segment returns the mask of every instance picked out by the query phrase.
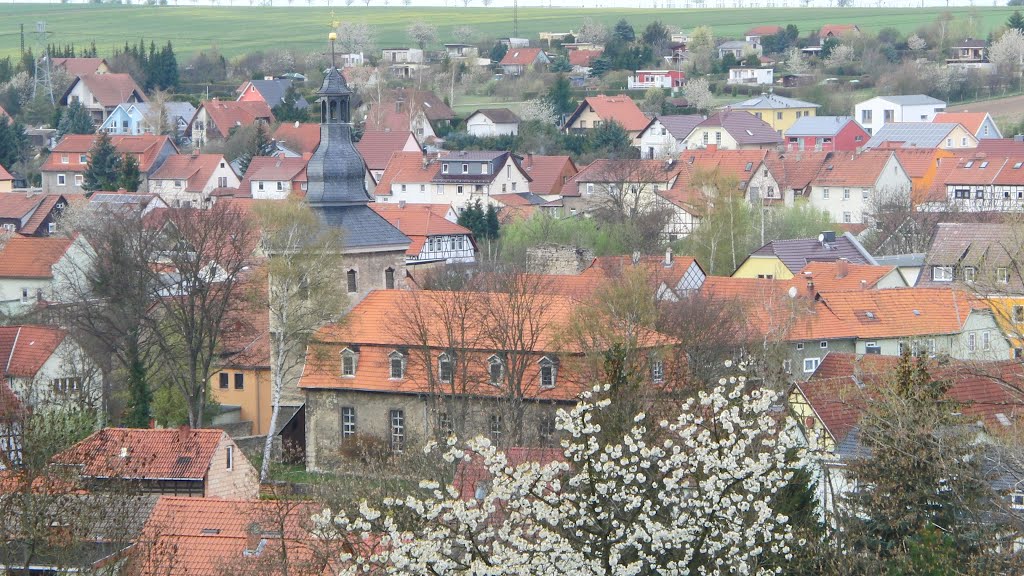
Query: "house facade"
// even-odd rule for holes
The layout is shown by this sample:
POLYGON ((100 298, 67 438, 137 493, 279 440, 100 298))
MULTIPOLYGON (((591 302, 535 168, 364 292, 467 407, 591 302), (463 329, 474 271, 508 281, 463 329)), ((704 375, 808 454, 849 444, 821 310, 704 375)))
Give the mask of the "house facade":
POLYGON ((812 103, 769 93, 765 93, 738 103, 728 105, 725 109, 748 112, 766 123, 781 136, 800 118, 816 116, 819 105, 812 103))
POLYGON ((82 285, 83 277, 91 260, 91 248, 82 236, 78 235, 72 238, 62 236, 40 237, 26 237, 16 236, 9 238, 0 250, 0 309, 7 314, 15 315, 28 312, 43 303, 69 303, 76 293, 71 287, 82 285))
POLYGON ((109 114, 122 103, 146 102, 147 98, 144 92, 129 74, 103 73, 105 74, 87 74, 76 77, 60 100, 60 104, 65 106, 77 101, 88 111, 95 125, 101 126, 109 114))
POLYGON ((649 125, 642 130, 638 136, 637 145, 643 159, 661 159, 675 156, 681 151, 686 149, 686 140, 698 125, 705 120, 704 116, 698 115, 659 116, 650 121, 649 125))
POLYGON ((543 49, 539 48, 517 47, 510 47, 502 59, 499 64, 504 74, 513 77, 522 75, 527 71, 537 67, 544 66, 550 63, 550 59, 543 49))
POLYGON ((411 266, 430 264, 471 264, 476 262, 477 249, 475 240, 471 231, 455 222, 456 218, 454 211, 449 206, 433 204, 409 204, 400 203, 376 203, 371 207, 380 215, 397 228, 411 240, 410 246, 406 253, 406 265, 411 266))
POLYGON ((29 325, 0 326, 0 343, 3 347, 0 359, 4 364, 3 375, 6 385, 18 404, 25 409, 40 413, 53 409, 68 409, 101 410, 103 394, 100 371, 82 347, 63 330, 51 326, 29 325))
POLYGON ((830 213, 834 223, 855 224, 870 223, 870 214, 876 201, 884 201, 886 197, 909 196, 912 186, 912 181, 893 152, 888 150, 871 150, 859 154, 843 153, 834 155, 811 182, 810 204, 830 213))
MULTIPOLYGON (((95 142, 95 135, 74 135, 68 134, 53 149, 41 167, 42 190, 47 193, 72 194, 83 194, 84 174, 88 166, 89 154, 95 142)), ((178 150, 168 136, 145 135, 141 136, 112 136, 110 141, 120 155, 132 155, 138 162, 141 179, 140 191, 148 189, 148 179, 150 174, 161 166, 167 158, 177 154, 178 150)))
POLYGON ((656 88, 673 89, 681 87, 685 82, 685 73, 678 70, 637 70, 635 73, 627 78, 627 88, 631 90, 644 90, 652 88, 656 88))
POLYGON ((617 122, 629 133, 631 138, 635 139, 650 121, 629 96, 609 96, 599 95, 586 97, 564 123, 564 128, 567 132, 584 133, 611 121, 617 122))
POLYGON ((480 109, 472 113, 465 121, 466 130, 470 135, 478 137, 493 137, 518 134, 520 118, 507 108, 498 109, 480 109))
POLYGON ((190 137, 194 145, 201 146, 212 140, 223 140, 228 138, 232 130, 237 127, 250 126, 257 123, 268 125, 274 122, 274 116, 269 106, 263 100, 251 101, 229 101, 212 100, 202 102, 186 130, 186 135, 190 137))
POLYGON ((699 123, 684 140, 685 149, 732 150, 763 150, 779 148, 784 140, 768 123, 754 115, 728 109, 717 112, 699 123))
POLYGON ((772 85, 774 82, 774 70, 770 68, 730 68, 726 84, 745 85, 772 85))
POLYGON ((878 96, 854 105, 854 118, 869 134, 873 135, 887 123, 898 122, 931 122, 938 113, 943 112, 946 108, 946 102, 924 95, 908 95, 904 96, 878 96))
POLYGON ((186 155, 177 155, 169 157, 149 178, 149 193, 160 195, 169 205, 177 207, 189 206, 198 208, 209 207, 213 201, 211 194, 218 188, 238 188, 240 183, 238 176, 222 154, 203 154, 193 153, 186 155))
POLYGON ((820 116, 816 117, 800 117, 786 132, 785 140, 787 149, 791 151, 817 151, 832 152, 839 151, 852 152, 865 145, 870 138, 867 132, 849 116, 820 116))
POLYGON ((112 135, 132 135, 174 133, 184 134, 197 109, 189 102, 166 102, 161 110, 147 102, 121 103, 109 114, 100 127, 98 131, 104 131, 112 135), (164 130, 160 130, 158 125, 162 122, 166 122, 164 130), (160 115, 164 116, 162 121, 160 115))

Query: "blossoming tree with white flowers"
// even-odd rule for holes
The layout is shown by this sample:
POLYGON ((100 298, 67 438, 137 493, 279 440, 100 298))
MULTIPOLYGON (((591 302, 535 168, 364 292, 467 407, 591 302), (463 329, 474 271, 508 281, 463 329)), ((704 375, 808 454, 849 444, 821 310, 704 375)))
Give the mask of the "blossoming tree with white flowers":
POLYGON ((461 498, 456 486, 422 481, 419 494, 361 504, 359 511, 325 511, 317 518, 324 526, 374 547, 354 546, 341 563, 351 574, 380 573, 411 575, 467 574, 482 575, 543 574, 592 575, 695 574, 767 574, 781 572, 780 562, 789 557, 792 532, 787 517, 774 511, 775 498, 804 463, 796 423, 775 409, 779 395, 755 388, 741 375, 721 380, 718 386, 681 403, 675 418, 652 423, 644 413, 637 414, 627 432, 613 441, 601 437, 602 418, 611 402, 603 385, 584 395, 574 410, 559 412, 558 427, 564 434, 562 458, 544 464, 529 462, 516 465, 482 437, 461 445, 453 438, 443 450, 433 446, 449 463, 482 464, 490 483, 473 498, 461 498))

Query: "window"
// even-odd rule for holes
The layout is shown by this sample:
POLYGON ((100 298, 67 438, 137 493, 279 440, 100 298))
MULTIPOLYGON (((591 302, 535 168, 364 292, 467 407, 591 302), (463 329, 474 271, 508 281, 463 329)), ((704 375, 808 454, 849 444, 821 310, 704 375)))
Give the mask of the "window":
POLYGON ((389 411, 390 433, 390 446, 392 451, 399 452, 403 451, 405 438, 404 429, 405 420, 404 417, 404 411, 395 409, 389 411))
POLYGON ((457 193, 459 194, 463 194, 464 190, 464 189, 463 185, 458 185, 457 188, 457 193))
POLYGON ((395 270, 390 267, 384 270, 385 278, 385 289, 395 289, 395 270))
POLYGON ((541 446, 550 447, 554 438, 556 429, 554 416, 548 414, 540 415, 540 418, 538 436, 541 446))
POLYGON ((587 183, 586 186, 586 194, 590 195, 594 193, 594 184, 592 183, 587 183))
POLYGON ((850 198, 850 190, 848 189, 844 189, 843 194, 843 200, 849 200, 850 198))
POLYGON ((234 390, 244 390, 244 373, 234 373, 234 390))
MULTIPOLYGON (((182 186, 182 180, 174 180, 174 187, 177 188, 181 188, 182 186)), ((262 191, 263 187, 263 183, 261 182, 260 182, 260 188, 262 191)))
POLYGON ((74 177, 74 184, 79 187, 83 185, 84 183, 84 175, 78 174, 77 173, 74 177))
POLYGON ((69 162, 69 155, 65 154, 61 154, 61 164, 68 164, 69 162))
POLYGON ((822 198, 825 199, 829 199, 830 197, 830 192, 829 188, 824 188, 822 191, 822 198))
POLYGON ((791 374, 792 372, 792 360, 790 359, 784 359, 782 365, 783 370, 787 374, 791 374))
POLYGON ((468 173, 468 164, 464 163, 462 165, 462 172, 463 174, 468 173))
POLYGON ((488 164, 486 163, 481 163, 480 167, 481 173, 485 175, 488 174, 488 164))
POLYGON ((1009 279, 1009 272, 1008 268, 1004 267, 999 267, 996 271, 996 278, 998 282, 1003 283, 1008 283, 1009 279))
POLYGON ((233 470, 233 459, 234 453, 233 455, 234 447, 232 446, 227 446, 226 455, 226 468, 229 472, 233 470))
POLYGON ((21 297, 20 301, 24 304, 28 303, 30 300, 30 288, 21 288, 21 297))
POLYGON ((449 172, 449 164, 447 163, 442 163, 442 173, 444 174, 448 174, 449 172))
POLYGON ((342 377, 354 377, 356 373, 357 359, 357 354, 353 351, 349 349, 342 350, 342 377))
POLYGON ((933 281, 949 282, 953 280, 953 266, 932 266, 932 277, 933 281))
POLYGON ((929 355, 934 355, 936 352, 936 338, 929 338, 927 342, 927 347, 929 355))
POLYGON ((1018 492, 1014 492, 1011 496, 1011 507, 1014 509, 1024 509, 1024 493, 1018 492))
POLYGON ((827 349, 828 347, 828 341, 824 340, 823 340, 819 342, 819 347, 822 349, 827 349))
POLYGON ((549 389, 554 387, 556 382, 556 366, 553 360, 547 357, 545 357, 540 360, 540 387, 549 389))
POLYGON ((451 357, 446 353, 440 355, 438 359, 438 376, 441 383, 451 383, 453 375, 453 366, 451 357))
POLYGON ((861 110, 861 124, 867 124, 872 123, 872 110, 861 110))
POLYGON ((354 407, 342 407, 341 411, 342 429, 342 439, 353 437, 356 433, 356 412, 354 407))
POLYGON ((843 215, 843 222, 846 223, 852 223, 852 214, 849 212, 844 212, 843 215))
POLYGON ((490 440, 497 445, 502 435, 503 429, 503 417, 499 414, 492 414, 489 418, 489 426, 490 440))
MULTIPOLYGON (((962 137, 961 141, 961 145, 962 147, 966 147, 967 145, 967 139, 966 137, 962 137)), ((980 167, 984 168, 986 163, 982 163, 984 164, 980 167)))
POLYGON ((229 374, 225 372, 221 372, 219 375, 219 388, 225 390, 229 388, 229 374))
POLYGON ((450 414, 446 412, 441 412, 438 416, 438 431, 446 437, 454 435, 454 426, 452 418, 450 414))
POLYGON ((502 359, 496 355, 492 355, 488 361, 489 384, 496 386, 501 385, 503 378, 503 371, 504 369, 502 359))
POLYGON ((62 186, 66 185, 66 175, 64 174, 58 174, 57 177, 57 185, 62 186))
POLYGON ((716 145, 720 145, 722 140, 722 134, 720 131, 715 133, 715 141, 716 145))
MULTIPOLYGON (((262 181, 258 181, 258 188, 259 192, 264 190, 264 182, 262 181)), ((175 187, 181 188, 180 187, 180 181, 175 181, 175 187)))
POLYGON ((82 381, 80 378, 69 377, 63 378, 52 379, 51 384, 54 391, 62 394, 77 393, 81 388, 82 381))
POLYGON ((953 142, 952 138, 947 138, 946 143, 947 147, 951 147, 953 146, 953 142))
POLYGON ((357 292, 357 274, 355 270, 350 269, 346 274, 347 282, 347 290, 349 293, 353 293, 357 292))
POLYGON ((862 199, 867 200, 869 196, 869 190, 867 189, 862 189, 862 199))
POLYGON ((805 358, 803 361, 803 372, 808 373, 814 372, 820 363, 820 358, 805 358))
POLYGON ((974 282, 976 278, 977 268, 970 266, 968 266, 963 269, 964 280, 970 283, 974 282))
POLYGON ((389 378, 395 380, 399 380, 404 378, 405 360, 404 355, 400 352, 396 351, 389 354, 389 378))
POLYGON ((972 353, 976 351, 977 343, 976 333, 968 333, 968 339, 967 343, 968 351, 972 353))
POLYGON ((1013 305, 1013 319, 1014 323, 1024 323, 1024 305, 1013 305))
POLYGON ((652 382, 657 383, 664 383, 664 365, 663 360, 659 359, 653 359, 651 363, 651 376, 652 382))
POLYGON ((799 351, 804 349, 804 343, 801 342, 796 344, 796 350, 798 350, 799 351))
POLYGON ((277 191, 283 191, 284 187, 284 183, 280 181, 276 182, 276 187, 277 191))

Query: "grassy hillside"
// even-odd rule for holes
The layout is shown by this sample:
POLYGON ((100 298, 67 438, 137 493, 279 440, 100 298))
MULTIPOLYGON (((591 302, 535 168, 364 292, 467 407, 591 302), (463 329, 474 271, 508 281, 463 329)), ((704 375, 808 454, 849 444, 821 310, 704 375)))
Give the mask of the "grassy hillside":
MULTIPOLYGON (((324 49, 331 9, 296 5, 289 8, 250 7, 245 0, 234 0, 238 7, 174 6, 175 0, 170 0, 172 6, 156 7, 118 5, 52 5, 8 4, 0 6, 0 57, 19 52, 19 24, 25 24, 27 45, 31 45, 36 20, 46 20, 56 42, 85 45, 94 40, 102 53, 109 52, 111 47, 143 37, 162 43, 172 39, 177 52, 184 56, 215 45, 228 57, 256 50, 283 47, 309 51, 324 49)), ((855 23, 869 33, 890 25, 907 33, 935 18, 935 10, 858 8, 836 9, 710 9, 698 10, 521 8, 519 22, 519 36, 535 39, 539 31, 564 31, 577 28, 585 15, 610 24, 624 17, 639 30, 655 18, 688 30, 700 24, 711 25, 718 36, 737 36, 750 27, 767 23, 796 24, 804 34, 826 23, 855 23)), ((449 29, 469 24, 483 37, 509 36, 512 32, 512 9, 475 7, 467 8, 348 7, 341 5, 334 8, 338 20, 354 20, 369 23, 377 33, 377 47, 409 44, 405 31, 410 22, 424 21, 437 24, 443 42, 449 29)), ((979 35, 984 36, 991 29, 1004 23, 1013 10, 1005 8, 974 8, 979 20, 979 35)), ((952 8, 949 12, 965 20, 971 8, 952 8)))

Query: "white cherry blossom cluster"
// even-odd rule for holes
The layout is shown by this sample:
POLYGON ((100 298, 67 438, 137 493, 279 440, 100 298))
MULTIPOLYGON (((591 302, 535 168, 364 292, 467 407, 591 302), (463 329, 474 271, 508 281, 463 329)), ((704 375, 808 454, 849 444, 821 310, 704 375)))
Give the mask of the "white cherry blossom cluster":
POLYGON ((778 563, 789 556, 792 533, 786 517, 773 511, 774 496, 791 480, 796 467, 807 465, 796 423, 776 410, 778 394, 749 386, 743 376, 735 376, 683 403, 676 419, 650 423, 646 414, 637 414, 628 433, 613 443, 601 438, 601 415, 611 402, 603 398, 608 387, 598 387, 585 395, 573 410, 560 412, 556 426, 563 432, 564 462, 511 464, 486 438, 476 438, 461 445, 453 438, 445 447, 428 447, 453 463, 482 465, 490 478, 486 494, 463 500, 455 486, 423 481, 420 494, 363 505, 355 512, 325 510, 317 519, 324 526, 375 544, 371 550, 347 555, 341 562, 348 574, 381 573, 408 575, 466 574, 481 575, 555 574, 560 575, 717 574, 768 574, 782 571, 778 563))

